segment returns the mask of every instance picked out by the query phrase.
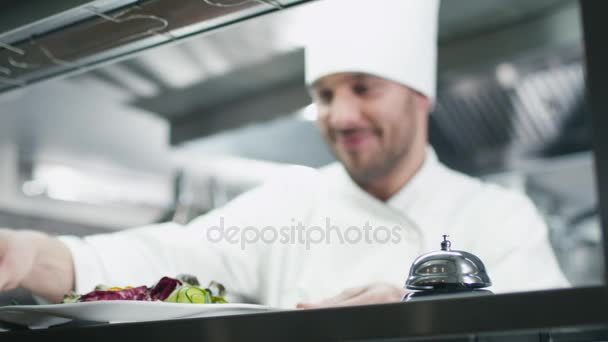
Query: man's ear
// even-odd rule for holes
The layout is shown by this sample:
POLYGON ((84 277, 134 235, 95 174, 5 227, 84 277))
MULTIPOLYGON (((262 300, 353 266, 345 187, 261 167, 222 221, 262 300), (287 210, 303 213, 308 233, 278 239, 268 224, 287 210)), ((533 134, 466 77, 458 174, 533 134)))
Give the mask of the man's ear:
POLYGON ((414 93, 415 100, 415 104, 418 112, 422 112, 426 114, 430 113, 431 107, 431 103, 430 99, 426 96, 418 92, 414 93))

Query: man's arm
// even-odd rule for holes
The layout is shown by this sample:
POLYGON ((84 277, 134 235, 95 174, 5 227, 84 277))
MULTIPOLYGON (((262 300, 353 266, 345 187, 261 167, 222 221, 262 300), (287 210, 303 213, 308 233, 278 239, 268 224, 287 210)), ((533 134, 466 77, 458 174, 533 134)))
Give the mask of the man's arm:
POLYGON ((201 216, 186 226, 169 223, 130 229, 110 234, 93 235, 82 238, 71 236, 51 237, 43 233, 2 230, 0 236, 0 290, 23 287, 44 298, 54 302, 61 300, 64 295, 74 290, 79 293, 91 291, 96 285, 127 286, 152 285, 163 276, 175 276, 181 273, 188 273, 197 276, 202 284, 214 280, 224 284, 231 293, 254 299, 259 298, 260 282, 271 270, 260 267, 263 249, 268 248, 258 239, 247 241, 244 233, 251 227, 257 228, 258 235, 262 228, 270 226, 279 227, 290 224, 292 217, 302 217, 297 212, 307 210, 307 196, 289 181, 295 174, 300 182, 310 174, 310 170, 303 173, 296 171, 289 174, 289 179, 276 181, 259 187, 240 196, 223 207, 201 216), (223 225, 224 234, 218 238, 216 226, 223 225), (235 235, 228 232, 231 227, 239 228, 235 235))
POLYGON ((246 194, 222 208, 201 216, 186 226, 168 223, 128 229, 115 233, 92 235, 84 237, 68 236, 53 237, 42 232, 32 231, 0 230, 0 292, 18 287, 25 288, 34 294, 52 302, 60 302, 64 295, 74 291, 81 293, 92 291, 96 285, 125 286, 151 286, 163 276, 175 276, 182 273, 193 274, 203 283, 214 280, 224 284, 232 292, 242 292, 249 297, 254 296, 257 288, 258 263, 257 244, 241 248, 240 244, 232 244, 223 238, 217 241, 209 238, 207 231, 222 222, 242 228, 249 225, 261 225, 260 216, 269 211, 264 209, 265 205, 272 205, 266 195, 267 189, 258 189, 246 194))

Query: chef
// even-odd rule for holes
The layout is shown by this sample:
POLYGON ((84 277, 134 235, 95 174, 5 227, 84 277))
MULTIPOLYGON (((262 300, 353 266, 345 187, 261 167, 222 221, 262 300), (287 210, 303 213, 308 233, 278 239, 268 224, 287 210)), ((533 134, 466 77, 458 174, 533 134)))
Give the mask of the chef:
POLYGON ((427 141, 428 115, 435 101, 436 48, 438 1, 432 0, 341 0, 342 13, 331 22, 310 20, 322 34, 308 45, 306 51, 306 81, 318 111, 318 127, 339 161, 319 170, 294 169, 283 178, 270 182, 240 196, 225 206, 197 218, 185 226, 169 223, 80 238, 69 236, 54 238, 38 232, 4 230, 0 232, 0 289, 24 287, 51 301, 58 301, 72 289, 81 294, 90 291, 97 285, 151 285, 161 277, 185 273, 196 275, 203 284, 212 280, 223 283, 236 299, 284 308, 311 308, 399 301, 405 292, 403 288, 410 266, 418 255, 438 249, 443 235, 450 235, 454 248, 474 253, 483 260, 494 285, 489 289, 496 293, 565 287, 568 283, 559 268, 549 242, 547 228, 531 201, 522 194, 491 185, 449 169, 440 162, 427 141))

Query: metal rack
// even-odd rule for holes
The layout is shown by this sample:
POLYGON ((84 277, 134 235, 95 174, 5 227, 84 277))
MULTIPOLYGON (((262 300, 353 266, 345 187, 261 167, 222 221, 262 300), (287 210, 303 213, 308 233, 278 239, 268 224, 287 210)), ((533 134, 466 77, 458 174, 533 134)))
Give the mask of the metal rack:
MULTIPOLYGON (((289 7, 307 1, 251 0, 159 0, 157 1, 126 1, 127 5, 109 10, 105 6, 97 5, 98 1, 90 1, 81 6, 60 13, 54 23, 52 19, 27 24, 5 32, 0 32, 0 93, 56 76, 90 69, 97 65, 129 56, 139 51, 237 22, 249 18, 289 7), (58 20, 63 20, 66 24, 62 25, 58 20)), ((10 11, 0 11, 0 19, 11 14, 10 11)))

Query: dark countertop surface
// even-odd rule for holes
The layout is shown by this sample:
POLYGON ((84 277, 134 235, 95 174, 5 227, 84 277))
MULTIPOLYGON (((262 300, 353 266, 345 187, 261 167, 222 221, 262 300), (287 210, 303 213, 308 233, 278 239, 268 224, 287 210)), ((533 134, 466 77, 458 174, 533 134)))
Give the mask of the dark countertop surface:
POLYGON ((606 287, 593 287, 450 299, 323 309, 274 312, 217 317, 183 319, 164 321, 112 324, 88 322, 73 322, 46 329, 30 330, 13 326, 5 326, 14 330, 0 333, 1 341, 27 340, 64 341, 121 341, 194 339, 204 341, 278 340, 283 341, 416 341, 420 340, 477 341, 608 341, 608 311, 606 307, 606 287))

